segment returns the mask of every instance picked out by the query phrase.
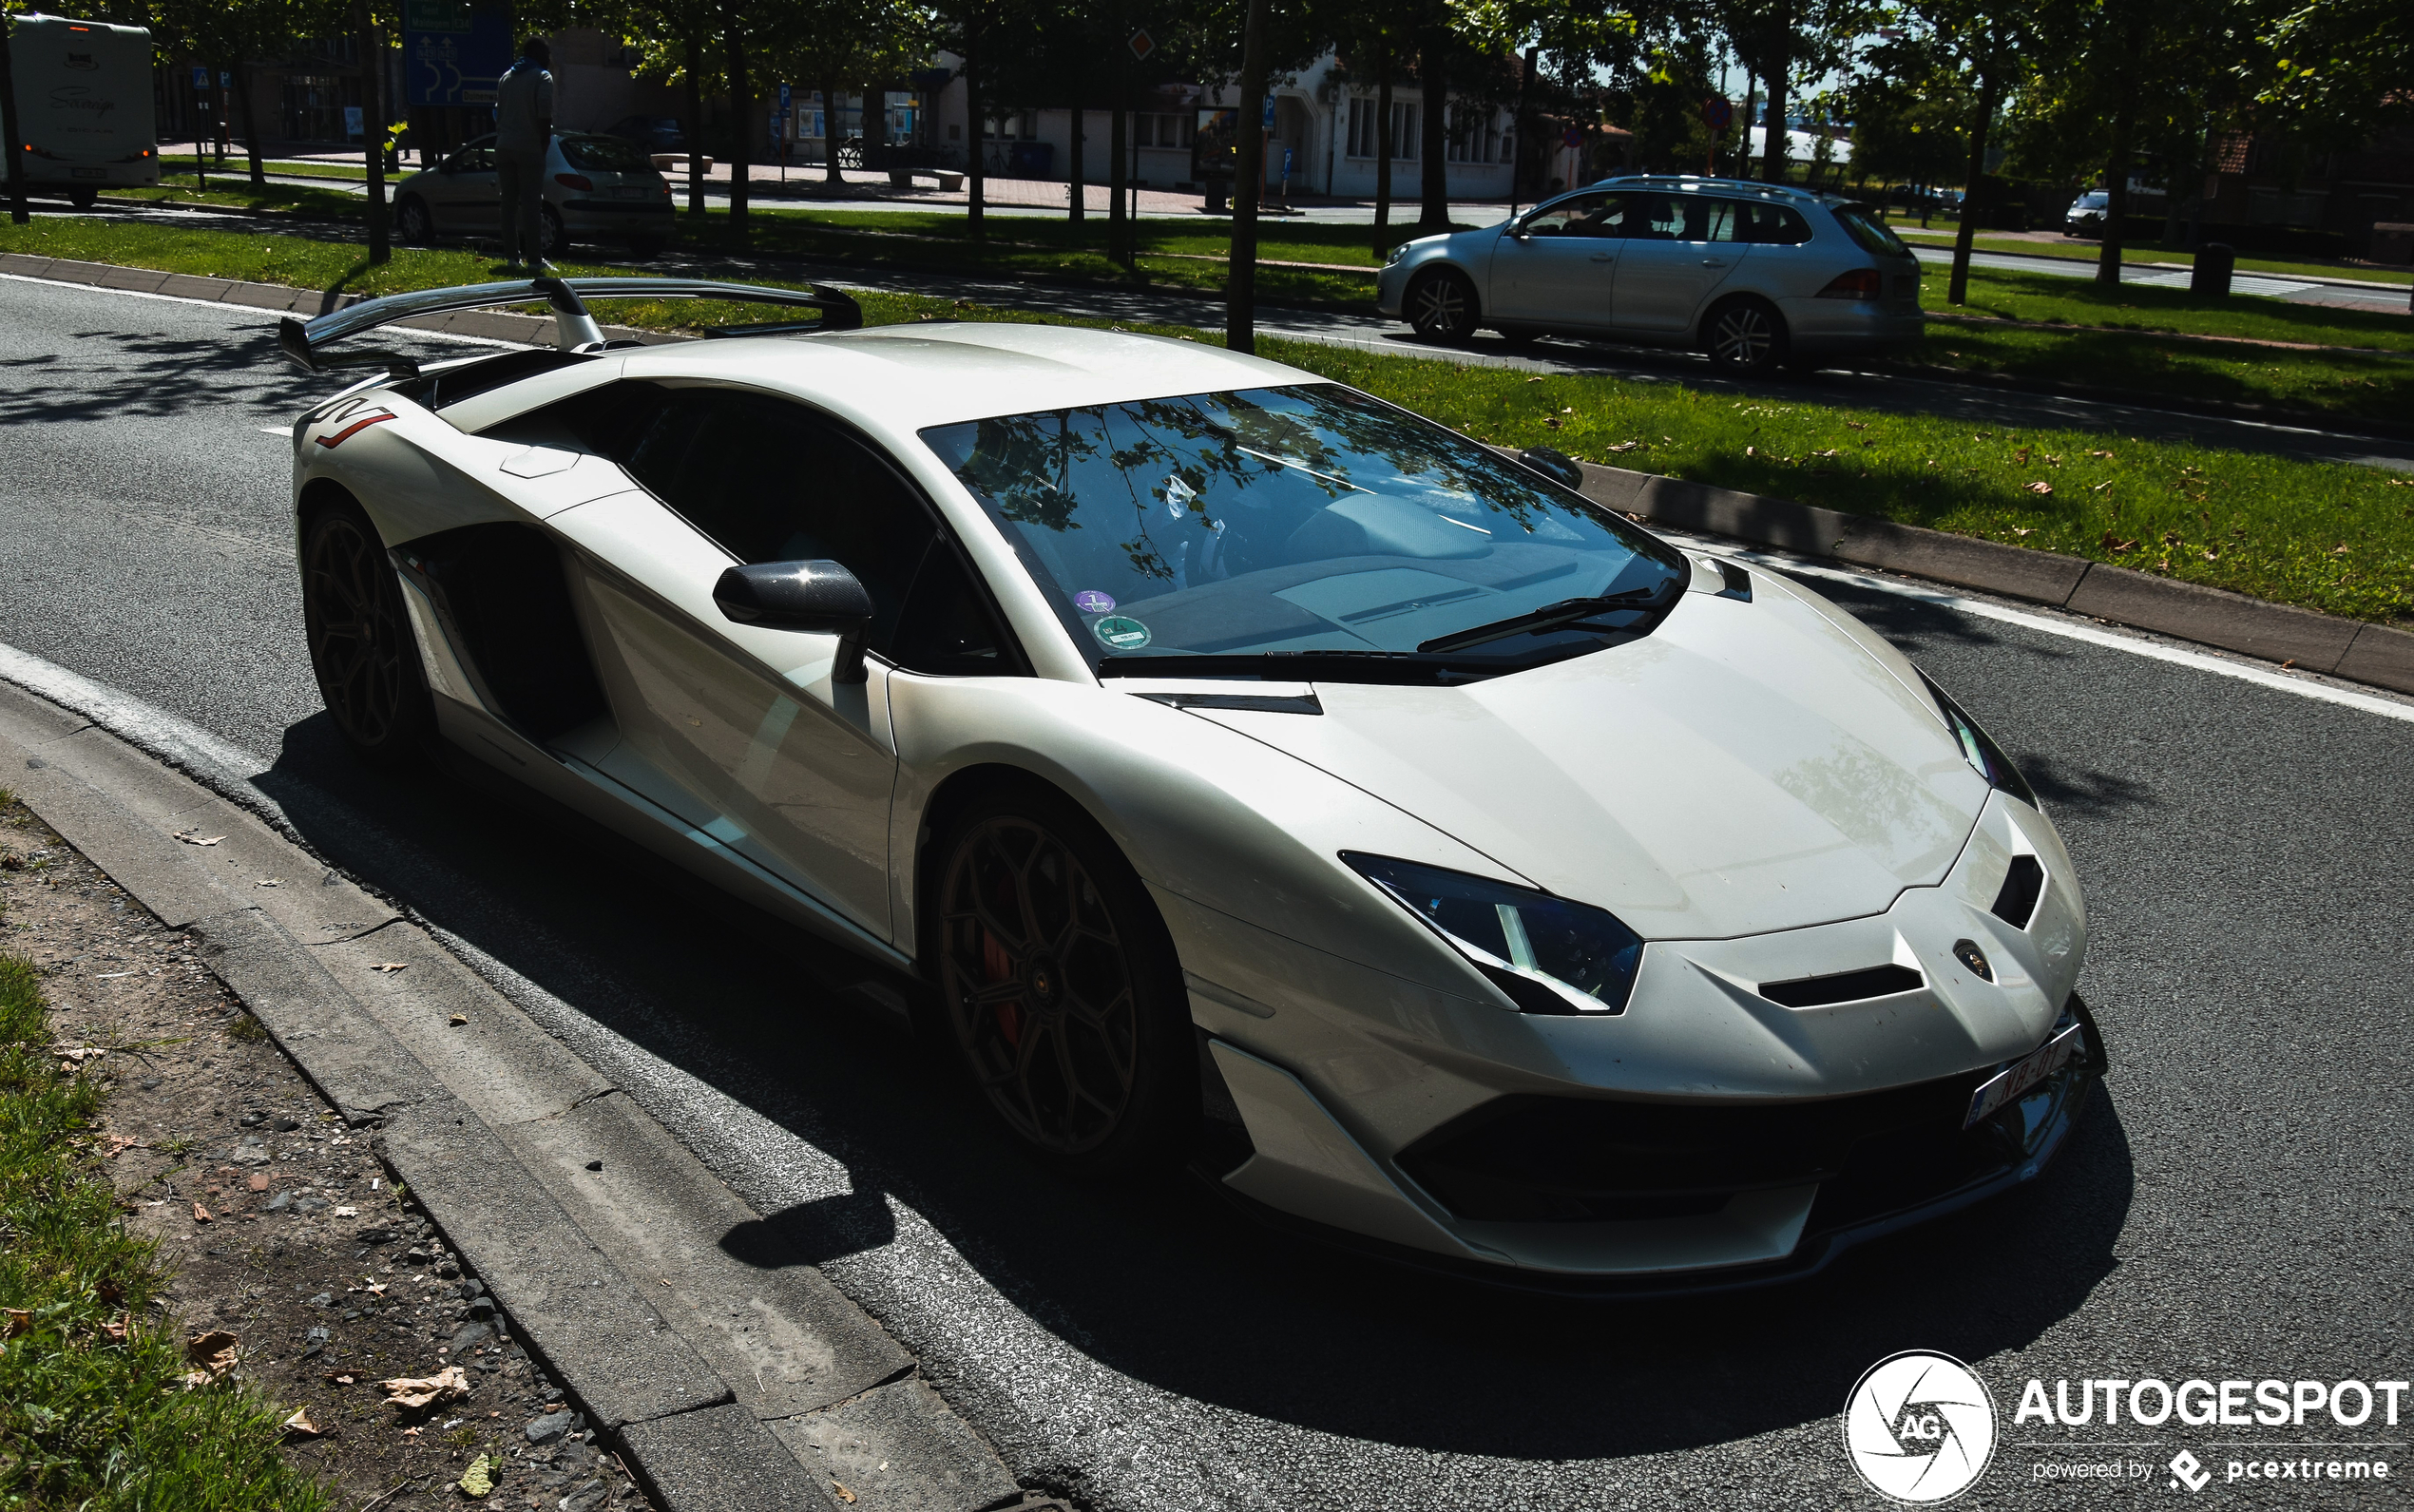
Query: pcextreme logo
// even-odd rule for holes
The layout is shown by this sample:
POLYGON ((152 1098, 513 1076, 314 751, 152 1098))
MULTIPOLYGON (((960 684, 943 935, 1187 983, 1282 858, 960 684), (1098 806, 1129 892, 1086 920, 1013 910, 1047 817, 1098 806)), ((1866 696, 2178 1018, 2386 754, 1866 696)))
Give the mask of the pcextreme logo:
POLYGON ((1867 1370, 1849 1394, 1843 1422, 1847 1455, 1867 1483, 1887 1499, 1908 1505, 1949 1502, 1972 1486, 1990 1464, 1996 1442, 1996 1419, 1991 1398, 1983 1382, 1961 1361, 1943 1354, 1913 1350, 1891 1355, 1867 1370))

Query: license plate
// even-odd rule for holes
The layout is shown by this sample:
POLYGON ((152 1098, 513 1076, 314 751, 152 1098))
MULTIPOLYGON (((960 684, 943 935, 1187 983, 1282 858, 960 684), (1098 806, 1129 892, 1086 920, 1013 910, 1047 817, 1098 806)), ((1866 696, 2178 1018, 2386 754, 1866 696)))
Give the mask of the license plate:
POLYGON ((613 186, 604 191, 606 197, 615 200, 641 200, 646 198, 648 191, 644 186, 613 186))
POLYGON ((1991 1116, 2035 1088, 2040 1083, 2064 1067, 2079 1048, 2082 1027, 2075 1024, 2019 1062, 1989 1079, 1973 1095, 1963 1127, 1967 1128, 1991 1116))
POLYGON ((71 176, 78 179, 105 180, 108 176, 108 169, 101 167, 79 167, 71 168, 71 176))

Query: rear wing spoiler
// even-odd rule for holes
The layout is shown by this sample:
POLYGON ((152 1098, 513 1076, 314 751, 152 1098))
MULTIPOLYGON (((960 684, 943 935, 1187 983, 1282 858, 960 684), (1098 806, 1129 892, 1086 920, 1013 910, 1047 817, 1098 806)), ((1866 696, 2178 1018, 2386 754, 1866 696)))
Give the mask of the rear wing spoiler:
POLYGON ((584 303, 592 298, 713 299, 799 307, 820 311, 819 320, 733 328, 729 334, 757 335, 855 329, 864 324, 860 306, 845 294, 819 286, 798 289, 674 278, 542 278, 402 293, 362 302, 304 321, 288 316, 280 322, 278 340, 285 355, 312 373, 345 368, 382 367, 398 376, 415 376, 419 370, 413 358, 392 352, 358 351, 332 356, 323 349, 343 338, 409 318, 480 308, 546 302, 556 316, 556 342, 563 351, 600 350, 605 338, 584 303))

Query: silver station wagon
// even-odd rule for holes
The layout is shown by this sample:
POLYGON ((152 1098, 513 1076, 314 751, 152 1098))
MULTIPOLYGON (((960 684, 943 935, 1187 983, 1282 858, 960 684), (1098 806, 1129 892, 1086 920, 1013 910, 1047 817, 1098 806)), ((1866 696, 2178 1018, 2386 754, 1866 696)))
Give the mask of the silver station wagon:
POLYGON ((1418 239, 1394 248, 1379 280, 1381 311, 1408 320, 1427 341, 1459 342, 1488 327, 1516 341, 1552 334, 1704 350, 1715 366, 1738 373, 1810 367, 1868 356, 1914 343, 1923 335, 1919 262, 1869 205, 1830 195, 1751 182, 1688 177, 1616 178, 1552 199, 1519 218, 1483 228, 1418 239))

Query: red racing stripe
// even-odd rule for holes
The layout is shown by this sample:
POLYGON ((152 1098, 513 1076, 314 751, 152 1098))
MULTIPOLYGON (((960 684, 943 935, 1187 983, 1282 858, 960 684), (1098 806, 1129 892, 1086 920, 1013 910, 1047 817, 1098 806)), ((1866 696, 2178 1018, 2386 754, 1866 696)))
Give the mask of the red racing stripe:
POLYGON ((356 421, 333 436, 320 436, 316 438, 317 444, 332 450, 361 431, 379 422, 396 418, 393 412, 387 411, 371 415, 356 421))

